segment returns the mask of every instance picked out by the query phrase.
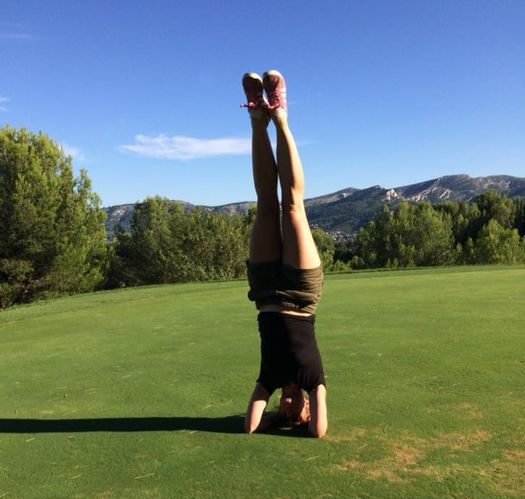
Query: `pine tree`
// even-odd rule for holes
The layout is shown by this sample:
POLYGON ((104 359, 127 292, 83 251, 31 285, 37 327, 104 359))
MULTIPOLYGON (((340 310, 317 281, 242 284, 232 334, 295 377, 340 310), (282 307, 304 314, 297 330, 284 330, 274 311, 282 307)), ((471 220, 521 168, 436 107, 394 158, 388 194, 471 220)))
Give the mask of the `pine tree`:
POLYGON ((62 293, 73 293, 93 290, 103 282, 106 268, 106 237, 104 225, 105 214, 100 207, 100 200, 91 190, 91 183, 85 171, 81 171, 79 178, 74 178, 71 160, 56 143, 43 133, 35 134, 23 129, 18 130, 5 126, 0 131, 0 306, 4 307, 16 303, 26 302, 40 296, 50 296, 62 293))

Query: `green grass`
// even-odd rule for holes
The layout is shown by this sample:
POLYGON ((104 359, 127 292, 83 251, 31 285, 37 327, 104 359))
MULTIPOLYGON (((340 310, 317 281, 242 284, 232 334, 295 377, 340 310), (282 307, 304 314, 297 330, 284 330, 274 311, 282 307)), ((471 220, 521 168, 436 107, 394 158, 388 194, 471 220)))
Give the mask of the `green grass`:
POLYGON ((320 441, 287 430, 268 435, 243 435, 242 416, 258 370, 258 339, 253 306, 245 299, 246 285, 243 281, 154 287, 105 292, 50 301, 0 312, 0 498, 128 498, 215 497, 268 498, 397 497, 401 498, 464 497, 478 498, 525 497, 525 267, 479 267, 391 272, 368 272, 327 276, 317 320, 317 335, 327 374, 330 426, 327 438, 320 441))

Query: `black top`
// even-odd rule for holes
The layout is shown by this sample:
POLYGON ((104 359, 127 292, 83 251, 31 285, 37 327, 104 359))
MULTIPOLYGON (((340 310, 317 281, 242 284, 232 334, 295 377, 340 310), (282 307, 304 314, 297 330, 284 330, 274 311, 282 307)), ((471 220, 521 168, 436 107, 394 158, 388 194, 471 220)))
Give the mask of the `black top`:
POLYGON ((308 392, 320 384, 326 385, 321 358, 317 345, 314 329, 315 316, 295 316, 273 312, 261 312, 258 317, 259 329, 261 341, 261 365, 258 380, 270 394, 283 385, 295 384, 308 392))

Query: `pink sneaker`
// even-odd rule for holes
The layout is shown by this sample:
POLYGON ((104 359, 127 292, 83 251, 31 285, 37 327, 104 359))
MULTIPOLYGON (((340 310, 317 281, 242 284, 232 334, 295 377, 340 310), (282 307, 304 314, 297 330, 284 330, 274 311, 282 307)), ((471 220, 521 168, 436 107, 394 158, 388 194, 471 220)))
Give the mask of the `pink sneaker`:
POLYGON ((269 105, 268 104, 268 109, 272 110, 275 114, 287 114, 286 87, 284 78, 277 70, 269 70, 263 74, 263 86, 266 93, 269 105))
POLYGON ((242 84, 248 103, 241 106, 247 108, 251 118, 259 119, 268 116, 267 109, 268 111, 268 104, 265 99, 263 93, 263 81, 259 75, 255 73, 245 73, 242 79, 242 84))

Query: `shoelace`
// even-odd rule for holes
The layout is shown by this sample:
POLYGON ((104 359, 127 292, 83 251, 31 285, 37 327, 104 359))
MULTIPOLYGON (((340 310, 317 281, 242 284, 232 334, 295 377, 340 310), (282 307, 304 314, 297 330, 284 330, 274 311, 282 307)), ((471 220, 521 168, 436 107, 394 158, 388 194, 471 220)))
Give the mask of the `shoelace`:
POLYGON ((254 95, 255 94, 253 94, 248 97, 247 96, 248 103, 242 104, 239 106, 243 108, 254 109, 262 108, 263 109, 268 107, 267 103, 264 100, 263 96, 258 93, 257 93, 253 99, 254 95))
POLYGON ((286 97, 283 98, 283 93, 285 96, 285 90, 276 88, 275 88, 270 92, 266 91, 267 96, 269 104, 267 109, 272 110, 276 109, 280 107, 285 107, 286 97))
POLYGON ((258 104, 259 103, 250 102, 249 103, 241 104, 240 107, 242 108, 255 109, 259 107, 263 107, 258 104))

